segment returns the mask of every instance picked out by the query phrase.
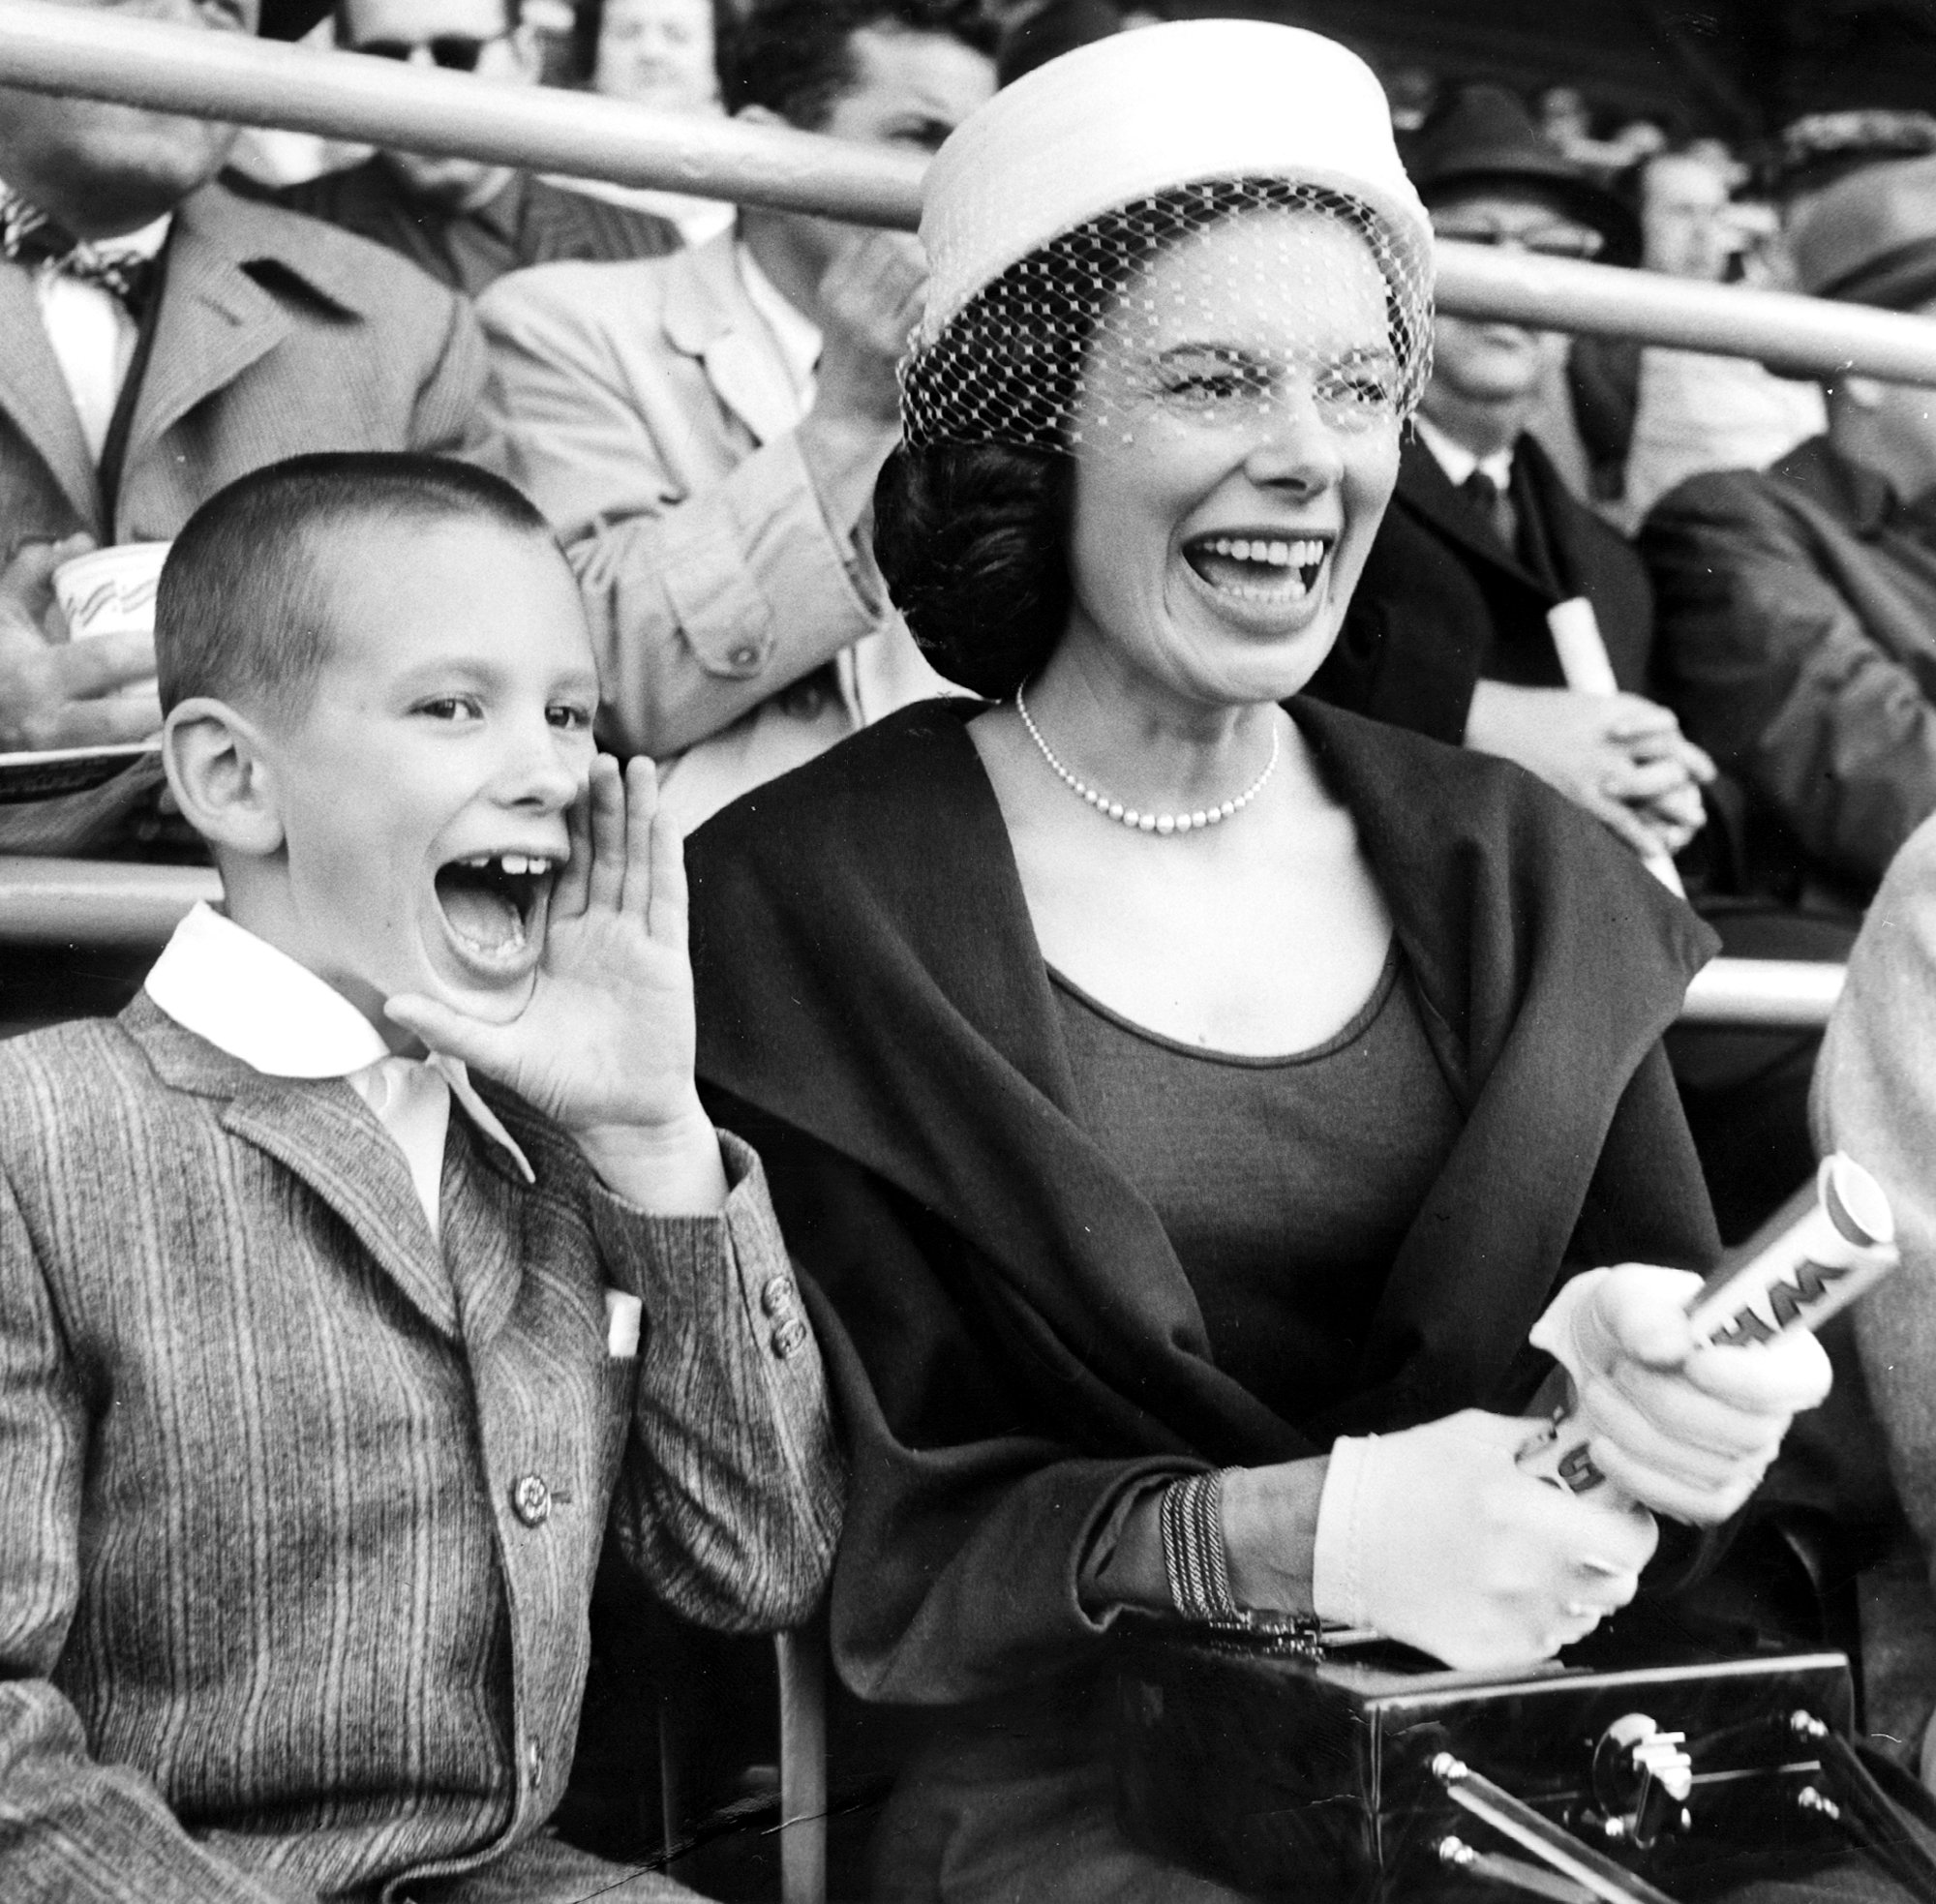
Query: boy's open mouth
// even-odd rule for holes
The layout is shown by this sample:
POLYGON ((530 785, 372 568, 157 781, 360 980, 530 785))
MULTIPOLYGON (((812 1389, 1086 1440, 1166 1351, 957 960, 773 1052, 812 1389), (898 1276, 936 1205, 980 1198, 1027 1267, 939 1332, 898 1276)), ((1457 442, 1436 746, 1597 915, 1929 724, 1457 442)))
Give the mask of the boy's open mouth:
POLYGON ((1185 559, 1199 577, 1219 592, 1249 600, 1300 600, 1316 586, 1331 548, 1330 538, 1318 536, 1298 537, 1216 534, 1196 537, 1182 548, 1185 559))
POLYGON ((542 916, 559 861, 547 857, 509 853, 473 855, 445 863, 434 876, 437 894, 452 935, 466 951, 484 963, 513 962, 541 928, 542 916))

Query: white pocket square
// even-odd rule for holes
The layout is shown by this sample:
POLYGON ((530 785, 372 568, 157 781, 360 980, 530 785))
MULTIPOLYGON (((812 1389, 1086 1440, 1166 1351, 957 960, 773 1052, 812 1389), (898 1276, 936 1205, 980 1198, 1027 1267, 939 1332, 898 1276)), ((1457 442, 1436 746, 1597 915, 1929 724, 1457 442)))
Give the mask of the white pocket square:
POLYGON ((642 1304, 639 1297, 609 1287, 604 1293, 607 1315, 607 1353, 611 1358, 632 1358, 637 1356, 642 1319, 642 1304))

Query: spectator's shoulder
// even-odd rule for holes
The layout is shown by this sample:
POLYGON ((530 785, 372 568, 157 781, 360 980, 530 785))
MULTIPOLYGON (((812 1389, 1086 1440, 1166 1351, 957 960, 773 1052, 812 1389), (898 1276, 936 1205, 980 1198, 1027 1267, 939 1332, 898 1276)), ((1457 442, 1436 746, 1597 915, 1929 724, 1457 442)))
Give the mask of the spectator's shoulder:
POLYGON ((1925 914, 1936 907, 1936 815, 1924 820, 1907 839, 1895 857, 1870 909, 1870 916, 1887 919, 1892 909, 1913 906, 1925 914))
POLYGON ((273 291, 276 278, 293 279, 310 293, 359 318, 396 328, 447 330, 460 298, 407 259, 378 244, 279 203, 241 195, 218 183, 196 195, 180 212, 192 238, 224 254, 245 273, 273 291))
POLYGON ((69 1148, 96 1125, 96 1109, 111 1102, 124 1106, 134 1096, 166 1091, 135 1038, 120 1019, 84 1018, 0 1041, 0 1159, 14 1168, 50 1142, 69 1148))
POLYGON ((571 260, 539 264, 508 273, 489 288, 478 301, 478 317, 488 336, 599 332, 623 335, 655 330, 671 281, 690 265, 686 253, 674 253, 664 257, 610 261, 571 260))
POLYGON ((1779 491, 1775 478, 1767 472, 1749 468, 1707 470, 1686 478, 1659 499, 1649 513, 1648 525, 1764 512, 1779 505, 1779 491))

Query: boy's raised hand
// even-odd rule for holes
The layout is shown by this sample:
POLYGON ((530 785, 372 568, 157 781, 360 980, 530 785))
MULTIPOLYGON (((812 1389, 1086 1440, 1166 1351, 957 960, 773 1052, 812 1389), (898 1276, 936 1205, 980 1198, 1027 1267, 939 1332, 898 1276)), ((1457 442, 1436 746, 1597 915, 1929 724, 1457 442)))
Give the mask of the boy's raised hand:
POLYGON ((681 837, 659 809, 652 763, 635 758, 623 774, 611 755, 595 756, 588 791, 570 814, 571 856, 552 893, 544 951, 530 1000, 514 1021, 495 1025, 417 993, 391 998, 385 1012, 430 1045, 509 1088, 570 1133, 607 1186, 644 1208, 666 1214, 711 1212, 724 1204, 728 1189, 715 1133, 698 1099, 694 1078, 696 1033, 687 937, 687 896, 681 837))

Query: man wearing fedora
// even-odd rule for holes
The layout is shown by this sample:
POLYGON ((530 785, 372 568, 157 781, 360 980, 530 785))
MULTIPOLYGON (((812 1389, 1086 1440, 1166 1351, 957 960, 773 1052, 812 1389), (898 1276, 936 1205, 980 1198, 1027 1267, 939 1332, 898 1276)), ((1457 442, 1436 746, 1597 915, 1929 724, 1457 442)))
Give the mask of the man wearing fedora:
MULTIPOLYGON (((1564 340, 1513 324, 1440 315, 1437 322, 1434 374, 1402 458, 1397 491, 1359 586, 1339 646, 1313 686, 1321 696, 1404 726, 1512 759, 1572 797, 1647 858, 1679 851, 1701 823, 1700 783, 1710 771, 1705 757, 1681 738, 1672 712, 1643 698, 1652 633, 1651 596, 1644 567, 1627 543, 1572 496, 1528 426, 1557 369, 1564 340), (1551 625, 1562 602, 1576 621, 1589 614, 1622 693, 1603 698, 1569 691, 1551 625)), ((1419 132, 1407 161, 1439 237, 1554 257, 1631 263, 1639 254, 1639 228, 1632 211, 1592 182, 1539 132, 1517 98, 1499 86, 1474 85, 1449 97, 1419 132)))
MULTIPOLYGON (((1658 596, 1657 680, 1691 732, 1746 789, 1742 854, 1754 888, 1810 907, 1860 908, 1912 831, 1936 809, 1936 404, 1927 390, 1846 374, 1828 382, 1828 430, 1760 472, 1736 470, 1692 477, 1657 503, 1640 538, 1658 596)), ((1936 313, 1936 155, 1877 164, 1806 199, 1790 232, 1800 287, 1815 295, 1902 312, 1936 313)))

